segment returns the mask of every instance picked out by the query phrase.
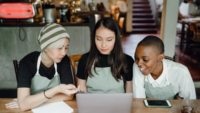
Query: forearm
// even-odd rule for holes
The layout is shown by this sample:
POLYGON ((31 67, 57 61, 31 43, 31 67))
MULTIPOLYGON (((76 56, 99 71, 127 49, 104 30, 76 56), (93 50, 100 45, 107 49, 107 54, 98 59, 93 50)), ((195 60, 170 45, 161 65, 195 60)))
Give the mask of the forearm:
MULTIPOLYGON (((24 96, 26 97, 22 98, 18 97, 18 100, 19 106, 21 110, 21 111, 25 111, 36 107, 45 102, 49 100, 49 99, 44 96, 44 92, 41 92, 41 93, 34 95, 24 96)), ((53 88, 46 91, 45 90, 45 95, 48 97, 52 97, 56 94, 59 93, 58 88, 57 86, 53 88)))
POLYGON ((178 95, 176 95, 176 99, 178 100, 182 100, 183 98, 178 95))
POLYGON ((132 85, 132 81, 126 81, 126 93, 133 93, 132 85))
POLYGON ((77 86, 81 86, 80 87, 79 89, 85 92, 87 92, 86 80, 81 79, 77 78, 77 86))
POLYGON ((59 94, 54 95, 52 98, 44 102, 50 103, 48 102, 56 102, 68 100, 72 100, 74 96, 75 95, 70 95, 70 96, 63 94, 59 93, 59 94))
POLYGON ((178 16, 180 19, 184 19, 185 17, 179 12, 178 11, 178 16))
POLYGON ((126 93, 133 93, 132 89, 126 89, 126 93))

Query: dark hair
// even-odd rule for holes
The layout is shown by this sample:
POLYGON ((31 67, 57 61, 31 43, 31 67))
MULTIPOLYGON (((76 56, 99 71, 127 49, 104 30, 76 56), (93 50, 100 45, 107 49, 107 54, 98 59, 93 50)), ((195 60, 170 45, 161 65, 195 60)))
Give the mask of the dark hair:
MULTIPOLYGON (((188 1, 186 0, 183 1, 184 3, 188 3, 188 1)), ((180 2, 180 1, 179 0, 179 2, 180 2)))
POLYGON ((121 75, 123 75, 128 72, 127 71, 126 57, 124 53, 123 52, 121 44, 121 40, 120 33, 119 29, 120 29, 116 21, 111 18, 102 18, 96 23, 93 33, 92 31, 91 40, 91 45, 88 58, 87 59, 86 67, 85 70, 84 74, 87 79, 88 76, 92 77, 93 76, 91 70, 91 69, 94 64, 94 70, 97 75, 96 69, 95 68, 99 60, 99 53, 100 53, 97 48, 95 43, 95 39, 96 31, 99 27, 103 26, 114 32, 115 32, 115 44, 113 49, 108 57, 108 63, 111 67, 111 71, 113 76, 117 81, 122 78, 121 75))
POLYGON ((139 42, 138 46, 154 46, 156 50, 158 50, 159 55, 160 54, 164 53, 164 45, 163 41, 159 38, 155 36, 150 36, 152 35, 146 37, 141 41, 139 42))

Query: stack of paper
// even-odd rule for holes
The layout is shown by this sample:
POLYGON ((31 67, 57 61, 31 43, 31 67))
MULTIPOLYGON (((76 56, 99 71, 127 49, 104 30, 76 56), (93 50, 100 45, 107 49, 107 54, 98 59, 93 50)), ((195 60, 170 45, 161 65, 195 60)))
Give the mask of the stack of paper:
POLYGON ((69 113, 73 112, 73 109, 64 102, 62 100, 61 102, 47 103, 45 103, 33 109, 32 108, 33 113, 69 113))

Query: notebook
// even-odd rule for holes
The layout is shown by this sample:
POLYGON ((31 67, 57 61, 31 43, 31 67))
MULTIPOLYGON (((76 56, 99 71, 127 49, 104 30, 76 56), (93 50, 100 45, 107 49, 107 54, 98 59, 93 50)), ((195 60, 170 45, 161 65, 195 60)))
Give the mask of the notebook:
POLYGON ((64 102, 62 101, 60 102, 46 103, 43 104, 37 107, 32 109, 32 112, 35 113, 69 113, 73 112, 73 109, 64 102))
POLYGON ((132 103, 133 96, 132 93, 126 93, 110 94, 112 93, 106 94, 93 94, 89 93, 83 94, 80 93, 76 95, 77 107, 78 113, 131 113, 132 103))

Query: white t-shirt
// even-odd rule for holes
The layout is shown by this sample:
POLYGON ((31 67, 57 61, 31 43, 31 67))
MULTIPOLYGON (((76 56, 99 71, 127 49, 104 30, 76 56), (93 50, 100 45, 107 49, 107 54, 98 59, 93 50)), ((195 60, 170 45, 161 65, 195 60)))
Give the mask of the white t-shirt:
POLYGON ((179 0, 179 8, 180 6, 184 0, 179 0))
MULTIPOLYGON (((147 75, 148 81, 153 87, 164 87, 166 82, 167 82, 166 77, 167 72, 168 74, 168 79, 171 85, 174 92, 174 94, 176 94, 178 93, 180 97, 187 98, 189 92, 189 98, 192 99, 196 99, 196 94, 193 81, 190 74, 188 70, 184 65, 171 61, 172 60, 163 59, 163 71, 161 75, 155 81, 152 77, 151 74, 147 75)), ((137 64, 135 63, 134 62, 133 71, 133 97, 136 98, 146 98, 145 90, 144 85, 145 75, 142 74, 137 64)))

